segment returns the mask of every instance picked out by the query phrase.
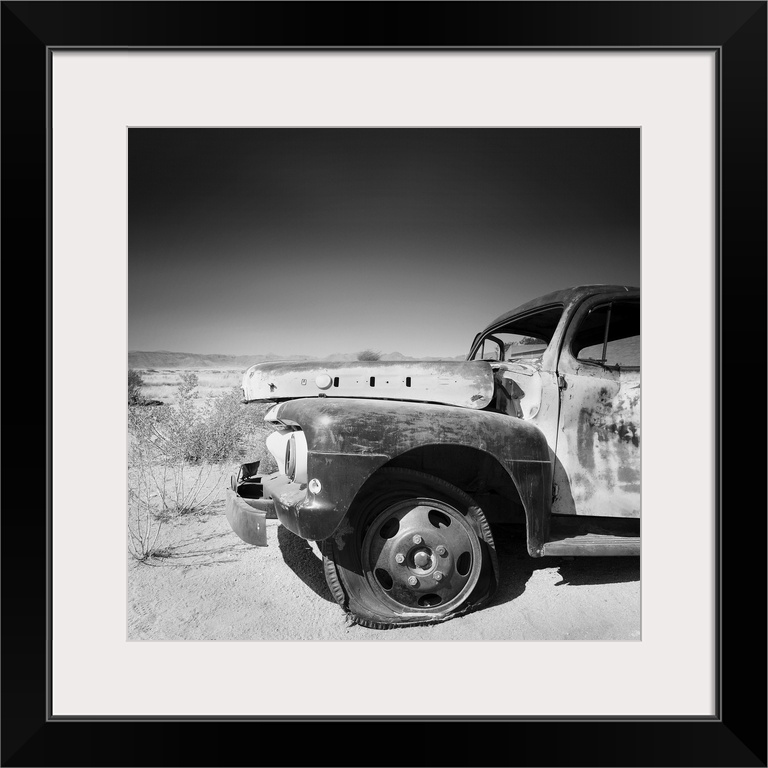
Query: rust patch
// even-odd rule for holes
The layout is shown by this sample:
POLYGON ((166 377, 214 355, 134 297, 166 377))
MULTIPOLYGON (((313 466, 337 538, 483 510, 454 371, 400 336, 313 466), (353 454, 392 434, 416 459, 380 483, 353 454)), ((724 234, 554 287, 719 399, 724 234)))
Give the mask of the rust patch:
POLYGON ((340 551, 344 549, 345 544, 344 537, 354 532, 354 530, 347 519, 345 519, 336 531, 333 536, 335 542, 337 547, 340 551))
POLYGON ((583 408, 580 412, 577 430, 577 451, 582 466, 586 469, 594 470, 593 439, 594 426, 591 411, 583 408))
POLYGON ((620 466, 618 472, 618 479, 621 484, 628 485, 639 485, 640 479, 640 473, 637 468, 629 466, 620 466))
POLYGON ((581 374, 568 377, 568 393, 573 399, 563 399, 560 421, 557 453, 568 477, 572 508, 557 500, 558 513, 569 514, 619 516, 638 516, 640 483, 639 459, 640 441, 640 390, 638 384, 630 380, 611 381, 581 374))

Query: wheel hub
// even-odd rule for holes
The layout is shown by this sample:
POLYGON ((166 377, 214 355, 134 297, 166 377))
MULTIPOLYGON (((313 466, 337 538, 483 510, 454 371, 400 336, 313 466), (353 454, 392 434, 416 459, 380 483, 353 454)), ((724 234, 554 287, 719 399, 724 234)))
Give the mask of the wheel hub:
POLYGON ((436 500, 411 499, 393 504, 373 520, 365 534, 362 549, 363 566, 370 584, 384 599, 400 607, 441 612, 462 600, 474 587, 479 576, 481 553, 477 536, 465 517, 450 505, 436 500))
POLYGON ((420 548, 413 553, 413 560, 415 568, 421 571, 427 571, 431 569, 433 562, 431 551, 427 548, 420 548))

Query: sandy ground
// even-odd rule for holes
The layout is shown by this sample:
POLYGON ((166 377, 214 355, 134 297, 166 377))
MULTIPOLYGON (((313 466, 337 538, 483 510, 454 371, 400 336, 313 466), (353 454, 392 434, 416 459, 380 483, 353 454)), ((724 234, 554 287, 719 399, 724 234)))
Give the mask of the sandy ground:
POLYGON ((640 558, 530 558, 524 547, 524 528, 510 525, 494 528, 502 581, 491 604, 477 612, 436 625, 383 631, 351 625, 329 593, 316 549, 273 520, 268 521, 269 548, 256 548, 243 543, 230 529, 220 501, 205 514, 179 517, 163 525, 164 556, 146 564, 128 561, 128 640, 302 640, 405 641, 418 640, 589 640, 640 640, 640 558))

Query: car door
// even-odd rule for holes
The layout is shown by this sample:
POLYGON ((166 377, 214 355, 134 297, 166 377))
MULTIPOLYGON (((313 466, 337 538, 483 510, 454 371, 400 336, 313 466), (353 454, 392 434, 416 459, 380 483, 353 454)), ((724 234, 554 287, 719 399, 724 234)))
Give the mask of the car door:
POLYGON ((560 400, 556 449, 553 513, 560 514, 619 517, 640 517, 640 310, 639 291, 594 296, 579 307, 567 329, 558 361, 560 400))

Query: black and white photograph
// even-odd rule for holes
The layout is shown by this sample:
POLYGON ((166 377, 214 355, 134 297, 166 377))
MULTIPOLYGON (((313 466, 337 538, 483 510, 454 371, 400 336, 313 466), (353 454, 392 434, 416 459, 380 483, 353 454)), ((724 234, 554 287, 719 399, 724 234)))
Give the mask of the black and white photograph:
POLYGON ((46 391, 36 398, 13 398, 26 422, 6 429, 18 504, 5 499, 2 765, 235 765, 253 760, 301 765, 370 761, 461 764, 765 766, 765 519, 747 499, 757 451, 752 368, 764 343, 766 244, 766 0, 671 3, 582 2, 420 3, 44 3, 3 0, 5 283, 16 292, 45 291, 46 308, 6 325, 6 385, 23 369, 46 391), (362 751, 301 736, 348 723, 366 731, 362 751), (31 367, 29 316, 45 325, 46 357, 31 367), (448 741, 433 738, 438 724, 451 724, 448 741), (28 421, 45 421, 45 445, 28 421), (759 695, 740 695, 745 679, 759 695))
POLYGON ((130 127, 128 131, 128 294, 127 639, 131 641, 641 641, 640 588, 641 449, 640 406, 640 128, 170 128, 130 127))

